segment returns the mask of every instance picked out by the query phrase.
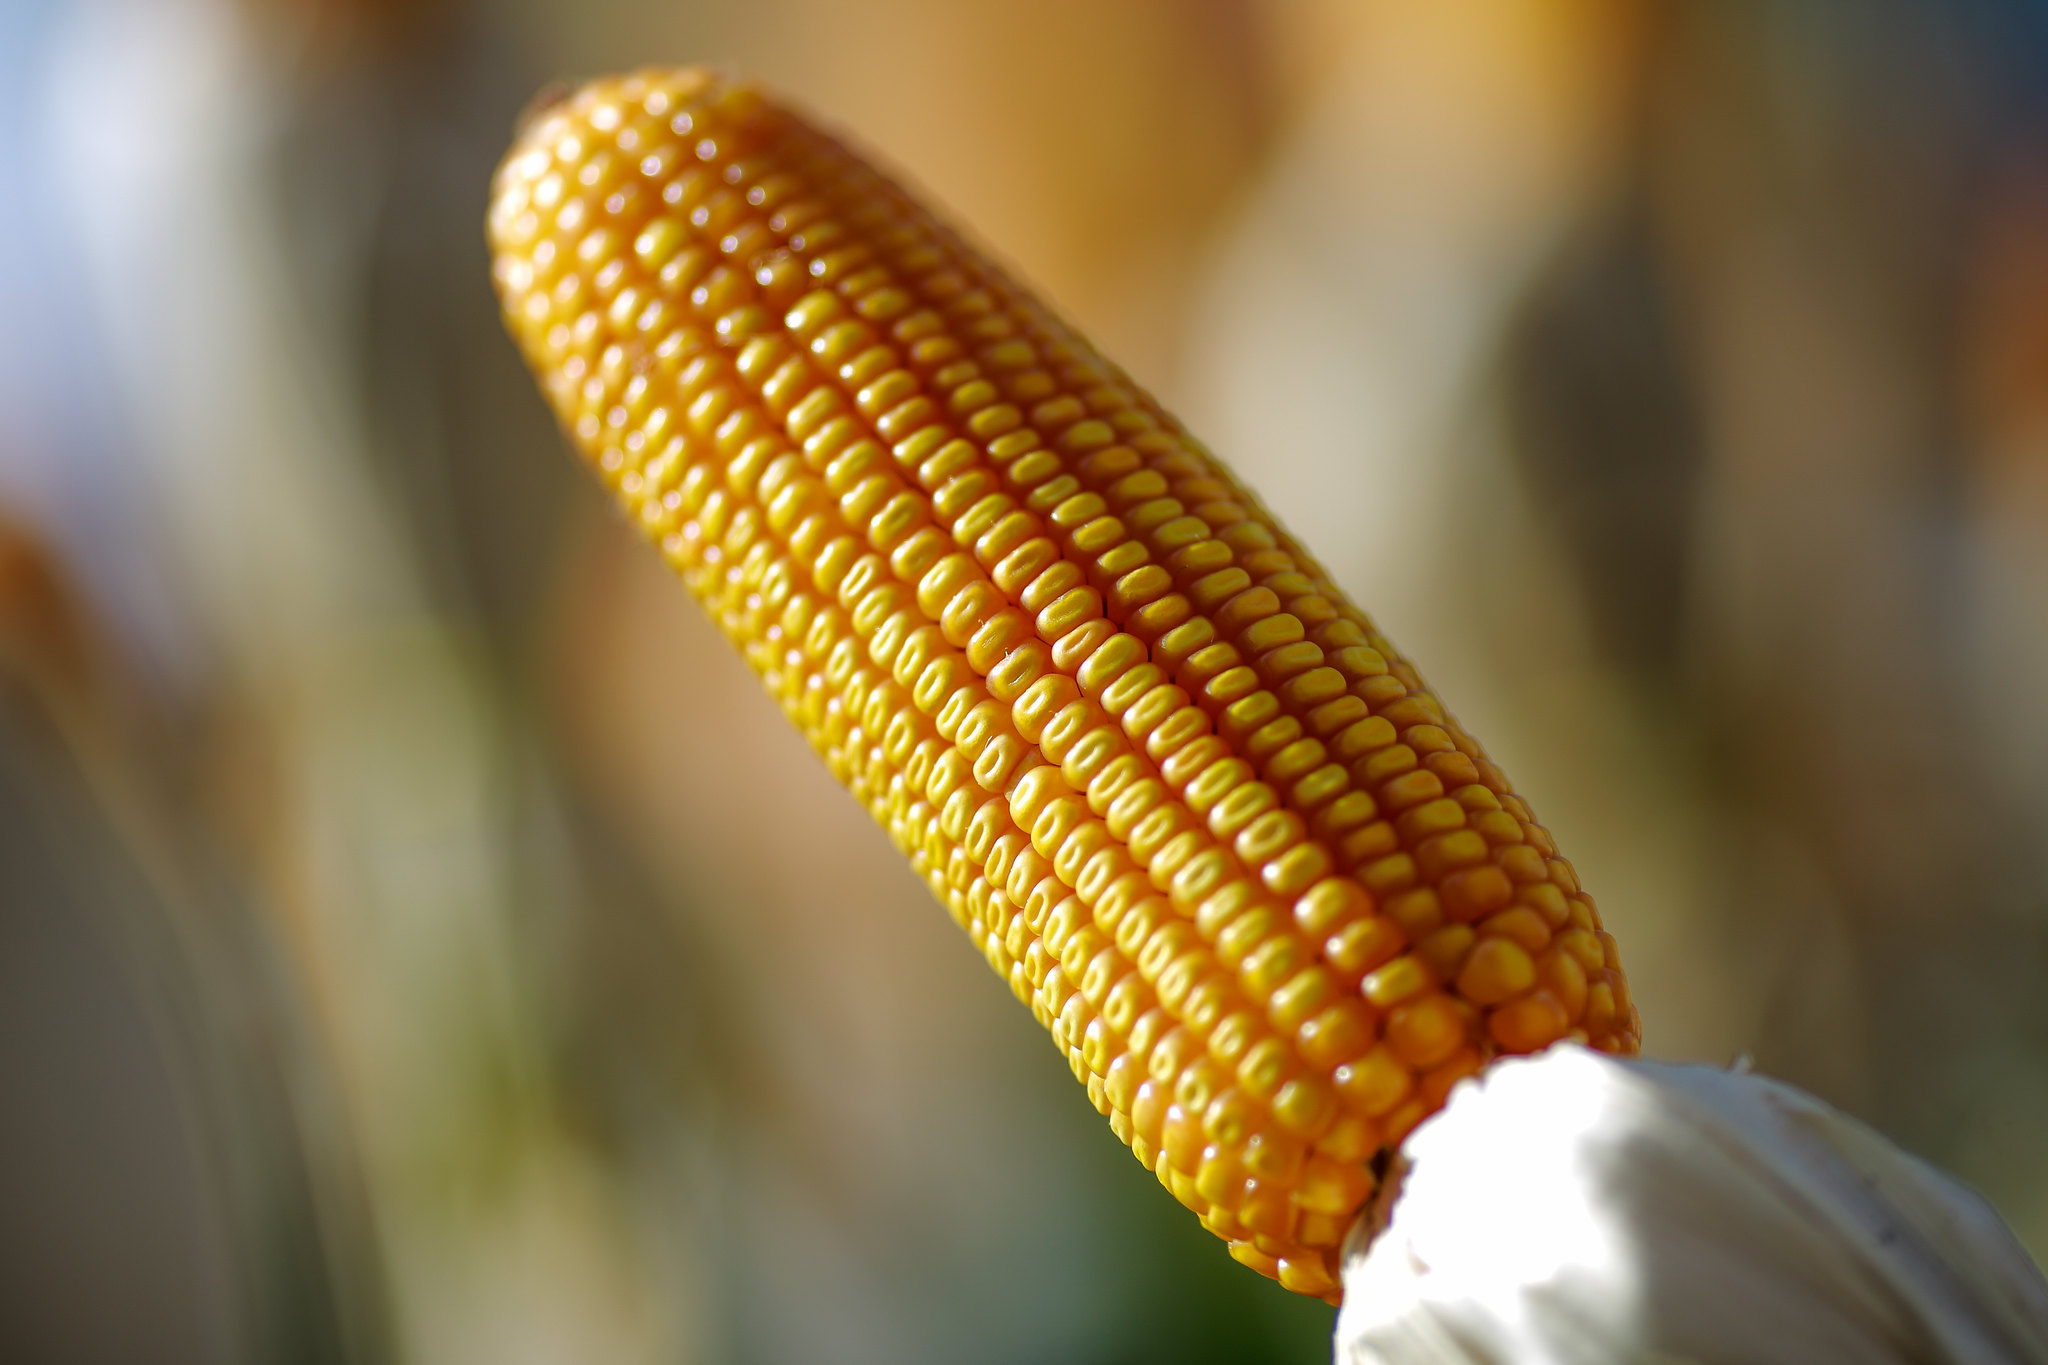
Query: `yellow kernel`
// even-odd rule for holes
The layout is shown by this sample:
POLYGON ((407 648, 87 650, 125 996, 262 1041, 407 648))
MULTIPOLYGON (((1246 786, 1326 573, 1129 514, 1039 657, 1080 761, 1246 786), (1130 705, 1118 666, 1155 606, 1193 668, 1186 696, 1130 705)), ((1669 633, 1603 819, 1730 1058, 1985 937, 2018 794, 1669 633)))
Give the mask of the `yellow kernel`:
POLYGON ((1317 844, 1301 842, 1261 867, 1261 879, 1274 894, 1291 898, 1326 877, 1332 869, 1328 854, 1317 844))
POLYGON ((1248 882, 1235 881, 1203 901, 1197 915, 1198 923, 1214 934, 1217 953, 1226 963, 1237 964, 1280 928, 1281 918, 1272 906, 1258 903, 1255 891, 1248 882))
POLYGON ((1241 1183, 1244 1169, 1236 1161, 1236 1156, 1248 1138, 1260 1116, 1259 1106, 1253 1098, 1233 1086, 1216 1095, 1203 1109, 1203 1127, 1207 1135, 1230 1150, 1237 1180, 1241 1183))
POLYGON ((1466 1019, 1456 1004, 1445 995, 1433 992, 1408 1001, 1389 1011, 1386 1023, 1387 1046, 1405 1065, 1419 1070, 1438 1066, 1467 1042, 1466 1019))
POLYGON ((1360 977, 1390 962, 1407 947, 1409 941, 1400 928, 1387 918, 1364 917, 1347 924, 1326 940, 1323 951, 1329 964, 1348 979, 1360 977))
POLYGON ((1294 1066, 1290 1048, 1283 1040, 1269 1035, 1254 1043, 1239 1061, 1236 1070, 1238 1082, 1247 1092, 1260 1098, 1271 1097, 1288 1077, 1294 1066))
POLYGON ((1561 928, 1570 921, 1570 910, 1564 895, 1555 885, 1545 882, 1539 884, 1522 886, 1517 893, 1517 899, 1535 909, 1553 929, 1561 928))
POLYGON ((1489 848, 1482 836, 1475 831, 1464 829, 1425 840, 1416 851, 1416 859, 1423 875, 1432 881, 1441 881, 1457 869, 1485 862, 1489 848))
POLYGON ((1228 758, 1207 766, 1186 788, 1185 799, 1190 809, 1200 816, 1208 816, 1223 799, 1245 783, 1253 780, 1253 769, 1241 759, 1228 758))
POLYGON ((1359 880, 1365 888, 1377 897, 1385 897, 1413 885, 1419 874, 1416 861, 1406 853, 1396 853, 1370 862, 1360 869, 1359 880))
POLYGON ((1562 946, 1553 946, 1540 954, 1536 960, 1538 983, 1562 1006, 1569 1024, 1581 1018, 1587 1003, 1588 979, 1582 963, 1562 946))
POLYGON ((1518 845, 1500 850, 1496 855, 1496 863, 1519 888, 1548 882, 1548 869, 1541 854, 1531 846, 1518 845))
POLYGON ((1564 1007, 1549 991, 1536 990, 1503 1004, 1488 1016, 1488 1031, 1495 1041, 1507 1052, 1524 1053, 1539 1051, 1562 1037, 1571 1025, 1564 1007))
POLYGON ((1442 903, 1447 914, 1457 920, 1473 920, 1502 909, 1510 903, 1514 895, 1514 887, 1507 873, 1497 866, 1481 866, 1447 876, 1441 884, 1442 903))
POLYGON ((1213 1205, 1233 1208, 1242 1197, 1244 1181, 1243 1169, 1235 1151, 1228 1145, 1211 1144, 1203 1149, 1195 1178, 1195 1188, 1213 1205))
POLYGON ((1275 990, 1268 1004, 1269 1014, 1276 1028, 1291 1032, 1336 997, 1339 987, 1329 971, 1319 966, 1309 966, 1296 973, 1275 990))
MULTIPOLYGON (((1248 1181, 1239 1211, 1242 1226, 1263 1240, 1270 1239, 1284 1242, 1291 1237, 1298 1223, 1299 1213, 1284 1182, 1254 1179, 1248 1181)), ((1267 1256, 1264 1263, 1272 1265, 1271 1275, 1278 1279, 1279 1263, 1267 1256)))
POLYGON ((1271 788, 1257 781, 1248 781, 1234 788, 1210 813, 1209 827, 1220 838, 1231 838, 1259 817, 1277 806, 1279 797, 1271 788))
POLYGON ((1608 965, 1608 950, 1591 929, 1568 929, 1556 936, 1556 945, 1572 955, 1587 972, 1597 972, 1608 965))
POLYGON ((1477 937, 1468 925, 1446 925, 1422 937, 1416 944, 1416 954, 1428 963, 1438 980, 1448 980, 1455 977, 1472 949, 1477 937))
POLYGON ((1283 1082, 1271 1098, 1270 1107, 1274 1120, 1286 1132, 1309 1141, 1317 1139, 1337 1117, 1338 1104, 1333 1086, 1318 1076, 1303 1073, 1283 1082))
POLYGON ((1604 979, 1594 981, 1588 988, 1587 1003, 1582 1025, 1588 1033, 1596 1038, 1606 1033, 1614 1027, 1618 1013, 1616 999, 1612 984, 1604 979))
POLYGON ((1441 927, 1445 918, 1437 891, 1430 886, 1418 886, 1386 898, 1381 911, 1412 939, 1420 940, 1441 927))
POLYGON ((1338 1282, 1329 1271, 1329 1263, 1310 1249, 1295 1257, 1280 1257, 1280 1287, 1316 1297, 1334 1293, 1338 1282))
POLYGON ((1358 999, 1341 999, 1300 1025, 1298 1037, 1302 1055, 1312 1065, 1329 1068, 1361 1055, 1371 1046, 1375 1038, 1375 1021, 1369 1008, 1358 999))
POLYGON ((1256 1179, 1278 1185, 1289 1185, 1298 1180, 1302 1164, 1307 1154, 1307 1146, 1301 1140, 1269 1130, 1252 1135, 1245 1145, 1244 1164, 1256 1179))
POLYGON ((1311 886, 1294 904, 1294 918, 1304 931, 1317 936, 1326 935, 1355 919, 1372 913, 1372 900, 1356 882, 1343 877, 1325 877, 1311 886))
POLYGON ((1422 959, 1412 954, 1396 958, 1366 975, 1361 985, 1361 995, 1377 1008, 1386 1009, 1432 988, 1435 983, 1434 974, 1422 959))
POLYGON ((1540 916, 1525 907, 1515 907, 1484 921, 1477 927, 1482 935, 1506 938, 1518 944, 1526 951, 1533 954, 1541 951, 1550 943, 1551 932, 1540 916))
POLYGON ((1247 864, 1255 866, 1264 863, 1300 842, 1306 831, 1299 816, 1290 811, 1274 809, 1253 819, 1237 835, 1234 846, 1238 857, 1247 864))
POLYGON ((1342 1217, 1352 1214, 1361 1206, 1373 1188, 1371 1174, 1356 1164, 1334 1160, 1321 1154, 1311 1154, 1305 1164, 1300 1184, 1294 1195, 1295 1202, 1307 1211, 1342 1217))
POLYGON ((1342 1100, 1369 1118, 1378 1118, 1392 1111, 1408 1097, 1414 1085, 1413 1074, 1386 1044, 1381 1044, 1354 1061, 1340 1065, 1333 1071, 1333 1081, 1342 1100))
POLYGON ((1354 1112, 1341 1112, 1315 1144, 1314 1151, 1342 1163, 1363 1166, 1382 1145, 1379 1130, 1372 1121, 1354 1112))
MULTIPOLYGON (((1356 762, 1397 743, 1397 734, 1392 725, 1382 717, 1363 717, 1350 723, 1337 734, 1331 745, 1332 756, 1342 763, 1356 762)), ((1389 806, 1396 809, 1413 802, 1400 800, 1399 794, 1382 793, 1389 798, 1389 806)), ((1429 775, 1433 788, 1429 796, 1440 794, 1442 785, 1429 775)))

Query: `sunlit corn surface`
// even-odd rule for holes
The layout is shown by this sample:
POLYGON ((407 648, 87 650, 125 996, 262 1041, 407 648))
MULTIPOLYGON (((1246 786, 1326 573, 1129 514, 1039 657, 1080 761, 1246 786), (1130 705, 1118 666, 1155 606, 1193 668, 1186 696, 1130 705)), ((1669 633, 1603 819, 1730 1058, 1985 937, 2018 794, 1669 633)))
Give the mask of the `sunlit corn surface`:
POLYGON ((0 1358, 102 1360, 1327 1361, 1331 1310, 1239 1267, 1094 1114, 1058 1053, 605 492, 572 458, 504 325, 480 232, 495 168, 536 89, 651 63, 729 63, 857 133, 1201 436, 1387 634, 1531 801, 1618 934, 1653 1055, 1721 1063, 1746 1052, 1982 1188, 2034 1249, 2048 1248, 2048 1019, 2038 981, 2048 942, 2048 469, 2046 48, 2027 4, 1738 7, 1705 0, 1031 0, 460 0, 18 0, 0 16, 0 502, 61 594, 8 595, 0 656, 0 1011, 0 1358))
POLYGON ((651 71, 593 84, 534 116, 500 172, 489 225, 506 315, 567 429, 838 776, 881 822, 1000 975, 1048 1028, 1120 1138, 1245 1263, 1305 1294, 1335 1292, 1335 1252, 1374 1185, 1368 1167, 1497 1050, 1532 1052, 1564 1039, 1632 1053, 1639 1029, 1611 935, 1527 804, 1325 573, 1148 395, 856 153, 757 89, 698 71, 651 71))

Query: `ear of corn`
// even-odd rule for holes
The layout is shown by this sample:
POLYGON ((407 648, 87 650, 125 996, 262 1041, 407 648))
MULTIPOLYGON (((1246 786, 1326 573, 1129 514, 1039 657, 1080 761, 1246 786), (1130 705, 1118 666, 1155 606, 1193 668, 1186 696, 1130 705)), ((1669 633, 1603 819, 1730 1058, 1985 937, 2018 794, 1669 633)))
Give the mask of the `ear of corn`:
POLYGON ((1046 1026, 1118 1136, 1245 1263, 1303 1294, 1334 1295, 1336 1250, 1373 1190, 1382 1155, 1495 1053, 1536 1051, 1564 1039, 1631 1053, 1640 1029, 1610 936, 1549 834, 1403 659, 1251 495, 1143 391, 977 251, 841 142, 755 90, 698 72, 651 72, 597 83, 529 119, 498 177, 489 221, 495 273, 509 325, 574 440, 839 778, 884 826, 992 966, 1046 1026))

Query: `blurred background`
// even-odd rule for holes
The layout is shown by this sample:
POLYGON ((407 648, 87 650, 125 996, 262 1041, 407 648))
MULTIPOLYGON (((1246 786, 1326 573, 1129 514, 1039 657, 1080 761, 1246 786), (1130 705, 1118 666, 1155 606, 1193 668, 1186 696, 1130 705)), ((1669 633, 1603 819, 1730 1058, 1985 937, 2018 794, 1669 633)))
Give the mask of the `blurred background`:
POLYGON ((1982 1189, 2040 1258, 2048 1247, 2048 11, 2033 0, 745 0, 0 0, 0 1355, 17 1362, 1112 1362, 1324 1360, 1331 1313, 1244 1272, 1138 1168, 1080 1095, 1060 1058, 571 460, 497 322, 481 238, 487 179, 521 106, 545 81, 653 62, 712 61, 767 78, 887 152, 1225 453, 1423 667, 1558 833, 1622 940, 1653 1055, 1758 1065, 1843 1105, 1982 1189))

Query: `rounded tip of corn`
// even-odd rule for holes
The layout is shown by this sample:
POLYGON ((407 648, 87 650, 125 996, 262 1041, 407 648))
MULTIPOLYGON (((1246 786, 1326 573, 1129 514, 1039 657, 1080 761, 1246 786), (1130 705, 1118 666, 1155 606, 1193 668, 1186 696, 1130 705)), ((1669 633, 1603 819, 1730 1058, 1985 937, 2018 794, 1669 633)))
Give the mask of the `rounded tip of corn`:
POLYGON ((563 146, 571 163, 582 155, 584 137, 616 131, 627 110, 655 114, 678 109, 726 91, 743 92, 739 100, 759 99, 747 86, 710 65, 675 68, 652 67, 625 74, 599 77, 580 83, 558 78, 539 88, 515 117, 512 142, 494 176, 494 199, 503 195, 507 189, 534 178, 535 168, 545 164, 555 148, 563 146))
POLYGON ((1631 1052, 1637 1019, 1597 910, 1530 810, 1371 622, 1254 498, 1150 396, 872 164, 751 86, 695 68, 594 81, 534 111, 497 176, 488 229, 505 318, 575 443, 741 651, 835 774, 866 804, 994 967, 1047 1028, 1119 1137, 1243 1261, 1304 1294, 1333 1294, 1336 1249, 1373 1187, 1372 1165, 1493 1056, 1571 1040, 1631 1052))
POLYGON ((558 79, 549 82, 536 91, 521 108, 515 116, 513 124, 513 140, 515 147, 525 139, 538 120, 560 107, 574 95, 575 87, 566 80, 558 79))

